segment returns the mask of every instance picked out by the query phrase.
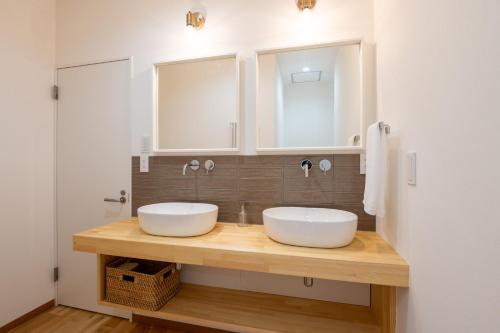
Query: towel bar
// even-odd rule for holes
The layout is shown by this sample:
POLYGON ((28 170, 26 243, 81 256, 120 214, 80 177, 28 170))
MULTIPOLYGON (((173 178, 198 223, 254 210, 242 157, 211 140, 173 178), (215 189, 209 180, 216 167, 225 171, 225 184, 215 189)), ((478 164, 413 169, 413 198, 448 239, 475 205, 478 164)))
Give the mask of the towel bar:
POLYGON ((390 134, 391 130, 391 126, 387 124, 382 121, 380 122, 379 123, 379 129, 381 130, 385 130, 386 135, 387 134, 390 134))

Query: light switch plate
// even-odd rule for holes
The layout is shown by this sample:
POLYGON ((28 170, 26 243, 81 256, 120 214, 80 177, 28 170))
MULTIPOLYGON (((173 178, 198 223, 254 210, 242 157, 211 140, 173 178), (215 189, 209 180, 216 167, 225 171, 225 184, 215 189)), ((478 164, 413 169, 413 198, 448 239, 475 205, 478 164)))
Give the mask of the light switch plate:
POLYGON ((145 173, 149 172, 149 154, 147 153, 141 153, 140 156, 140 171, 141 173, 145 173))
POLYGON ((146 135, 143 135, 141 139, 141 143, 140 164, 140 171, 141 173, 145 173, 149 172, 149 159, 150 147, 151 143, 150 136, 146 135))
POLYGON ((362 153, 364 154, 360 154, 360 174, 364 175, 365 173, 366 175, 366 154, 362 153))
POLYGON ((417 155, 415 151, 411 151, 407 153, 407 181, 409 185, 416 185, 416 177, 417 159, 417 155))

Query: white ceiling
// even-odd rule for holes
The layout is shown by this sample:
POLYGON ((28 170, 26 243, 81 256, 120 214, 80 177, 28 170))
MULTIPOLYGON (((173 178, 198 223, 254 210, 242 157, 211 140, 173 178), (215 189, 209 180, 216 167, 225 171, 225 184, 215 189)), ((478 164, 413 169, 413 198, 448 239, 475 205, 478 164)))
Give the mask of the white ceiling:
POLYGON ((334 76, 335 60, 338 48, 339 47, 325 47, 323 48, 319 48, 295 51, 290 51, 277 54, 277 60, 283 81, 285 85, 292 83, 291 78, 292 73, 302 72, 304 67, 308 68, 312 71, 321 71, 321 81, 327 81, 334 82, 334 76))

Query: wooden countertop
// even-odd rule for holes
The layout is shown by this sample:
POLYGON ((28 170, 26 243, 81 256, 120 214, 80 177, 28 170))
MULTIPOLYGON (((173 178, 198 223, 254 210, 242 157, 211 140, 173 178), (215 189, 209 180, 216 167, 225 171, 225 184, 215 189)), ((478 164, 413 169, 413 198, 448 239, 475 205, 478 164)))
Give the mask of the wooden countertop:
POLYGON ((140 228, 136 218, 106 225, 75 234, 73 238, 74 250, 93 253, 181 263, 278 274, 319 278, 334 280, 402 287, 408 287, 409 279, 409 265, 375 232, 357 232, 355 239, 349 246, 336 249, 320 249, 290 246, 278 243, 268 238, 262 225, 254 225, 247 227, 240 227, 231 223, 218 223, 210 233, 198 237, 180 238, 155 236, 144 233, 140 228))

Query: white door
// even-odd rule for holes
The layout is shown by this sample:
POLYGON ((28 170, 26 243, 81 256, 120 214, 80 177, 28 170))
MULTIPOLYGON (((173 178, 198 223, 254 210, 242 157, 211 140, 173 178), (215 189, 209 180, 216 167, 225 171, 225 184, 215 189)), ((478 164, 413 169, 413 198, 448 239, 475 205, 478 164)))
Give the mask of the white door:
POLYGON ((131 207, 128 195, 131 189, 130 114, 129 107, 130 61, 124 60, 61 69, 57 70, 57 82, 59 89, 59 98, 57 102, 57 195, 56 201, 59 279, 57 286, 57 297, 59 304, 97 312, 121 315, 114 310, 97 305, 96 255, 72 251, 72 234, 94 227, 130 217, 131 207), (104 201, 105 198, 120 199, 122 189, 127 192, 125 203, 104 201))

